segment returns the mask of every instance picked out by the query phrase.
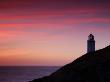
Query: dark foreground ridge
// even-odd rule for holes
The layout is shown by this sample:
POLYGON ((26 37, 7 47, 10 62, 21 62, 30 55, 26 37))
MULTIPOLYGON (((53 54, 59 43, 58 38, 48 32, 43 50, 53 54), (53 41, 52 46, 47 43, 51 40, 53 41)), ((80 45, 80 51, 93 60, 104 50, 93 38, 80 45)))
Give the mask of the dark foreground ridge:
POLYGON ((49 76, 44 77, 42 78, 36 79, 32 81, 29 82, 110 82, 110 46, 109 46, 105 48, 91 53, 88 53, 82 56, 71 63, 64 66, 49 76))

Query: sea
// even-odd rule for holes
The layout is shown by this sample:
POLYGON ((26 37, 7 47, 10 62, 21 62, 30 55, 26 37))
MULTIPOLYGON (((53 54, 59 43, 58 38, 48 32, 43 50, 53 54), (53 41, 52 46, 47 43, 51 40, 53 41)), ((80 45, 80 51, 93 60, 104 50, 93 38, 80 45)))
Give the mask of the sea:
POLYGON ((35 79, 50 75, 50 74, 54 72, 60 68, 60 66, 0 66, 0 82, 26 82, 31 81, 35 79))

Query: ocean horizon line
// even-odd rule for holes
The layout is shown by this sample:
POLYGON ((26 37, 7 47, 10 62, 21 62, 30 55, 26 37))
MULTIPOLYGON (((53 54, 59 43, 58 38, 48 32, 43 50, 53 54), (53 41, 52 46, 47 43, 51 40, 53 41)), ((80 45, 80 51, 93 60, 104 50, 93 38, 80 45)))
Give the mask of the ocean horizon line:
POLYGON ((56 66, 52 65, 54 66, 48 65, 50 66, 46 65, 40 65, 42 66, 38 65, 25 65, 27 66, 19 65, 15 66, 17 65, 6 65, 4 66, 0 66, 1 67, 61 67, 63 66, 58 66, 54 65, 56 66))

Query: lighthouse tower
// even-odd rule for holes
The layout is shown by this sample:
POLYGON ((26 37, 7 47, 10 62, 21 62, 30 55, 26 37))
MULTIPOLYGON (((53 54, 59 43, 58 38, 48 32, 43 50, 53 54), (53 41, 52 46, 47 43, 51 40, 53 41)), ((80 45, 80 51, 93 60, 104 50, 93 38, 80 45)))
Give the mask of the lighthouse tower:
POLYGON ((91 33, 88 37, 87 44, 87 53, 92 52, 96 51, 95 50, 95 42, 94 37, 91 33))

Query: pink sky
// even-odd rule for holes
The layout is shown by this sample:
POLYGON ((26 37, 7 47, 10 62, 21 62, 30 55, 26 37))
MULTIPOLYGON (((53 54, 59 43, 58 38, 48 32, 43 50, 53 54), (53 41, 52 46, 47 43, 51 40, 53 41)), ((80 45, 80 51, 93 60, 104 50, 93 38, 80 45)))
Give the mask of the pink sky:
POLYGON ((89 34, 92 33, 95 35, 96 43, 96 49, 99 49, 109 45, 110 41, 110 15, 109 17, 110 12, 110 8, 109 4, 110 2, 107 0, 100 0, 102 1, 94 0, 84 0, 83 2, 80 0, 67 0, 69 1, 61 0, 31 0, 9 0, 11 1, 3 0, 5 1, 0 1, 0 54, 0 65, 30 65, 63 65, 71 62, 78 57, 86 53, 86 46, 87 39, 89 34))

